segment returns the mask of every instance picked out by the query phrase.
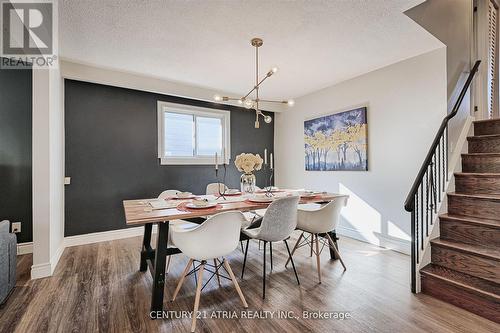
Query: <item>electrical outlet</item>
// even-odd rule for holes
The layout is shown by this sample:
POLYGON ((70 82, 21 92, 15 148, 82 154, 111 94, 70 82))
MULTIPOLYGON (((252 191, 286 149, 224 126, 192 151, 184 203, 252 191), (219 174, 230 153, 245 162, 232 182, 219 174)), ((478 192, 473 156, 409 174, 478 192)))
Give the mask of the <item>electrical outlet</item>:
POLYGON ((15 233, 20 233, 21 231, 21 222, 13 222, 12 225, 12 232, 15 233))

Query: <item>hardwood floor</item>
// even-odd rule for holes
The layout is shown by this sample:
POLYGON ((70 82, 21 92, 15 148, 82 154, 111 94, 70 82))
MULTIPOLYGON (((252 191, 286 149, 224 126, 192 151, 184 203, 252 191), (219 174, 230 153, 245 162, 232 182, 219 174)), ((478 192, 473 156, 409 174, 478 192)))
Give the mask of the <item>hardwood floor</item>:
MULTIPOLYGON (((299 249, 294 256, 302 286, 297 286, 291 267, 285 271, 286 251, 284 245, 276 243, 273 249, 275 270, 268 276, 266 300, 262 300, 261 253, 256 242, 250 244, 245 277, 239 284, 249 305, 249 311, 293 311, 297 319, 198 319, 197 332, 375 332, 500 332, 500 325, 426 295, 409 293, 409 260, 407 256, 347 238, 342 236, 339 246, 348 270, 344 272, 340 263, 329 261, 327 250, 322 253, 322 284, 317 284, 316 257, 309 257, 309 248, 299 249), (319 311, 345 311, 350 313, 350 319, 302 319, 302 311, 319 311)), ((140 237, 68 248, 64 252, 53 277, 32 281, 28 280, 32 255, 18 256, 18 281, 16 289, 8 301, 0 310, 0 332, 188 332, 191 324, 190 318, 150 320, 149 313, 152 279, 149 272, 139 273, 139 261, 140 237)), ((235 311, 239 314, 244 310, 237 293, 230 281, 222 279, 222 288, 218 288, 217 281, 214 277, 202 292, 200 310, 212 316, 212 311, 235 311)), ((195 289, 194 277, 187 278, 175 302, 169 302, 179 277, 188 260, 182 255, 172 257, 165 293, 166 310, 191 311, 194 303, 195 289)), ((240 275, 243 256, 239 248, 228 258, 236 276, 240 275)))

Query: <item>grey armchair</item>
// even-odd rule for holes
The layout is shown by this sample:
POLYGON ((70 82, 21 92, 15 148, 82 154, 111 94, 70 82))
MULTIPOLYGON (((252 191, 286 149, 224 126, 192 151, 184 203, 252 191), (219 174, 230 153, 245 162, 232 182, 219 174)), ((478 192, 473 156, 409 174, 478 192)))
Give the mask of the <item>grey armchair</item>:
POLYGON ((17 244, 17 240, 15 234, 9 232, 10 230, 10 222, 5 220, 0 222, 0 304, 4 303, 15 285, 16 281, 16 266, 17 244))

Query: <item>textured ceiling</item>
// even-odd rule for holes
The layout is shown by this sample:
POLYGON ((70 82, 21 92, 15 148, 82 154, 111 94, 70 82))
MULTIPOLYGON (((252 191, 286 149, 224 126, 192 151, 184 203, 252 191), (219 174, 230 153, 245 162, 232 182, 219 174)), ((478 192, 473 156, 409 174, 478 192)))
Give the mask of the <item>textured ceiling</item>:
POLYGON ((390 64, 441 47, 441 43, 404 15, 403 11, 423 1, 421 0, 395 0, 263 1, 221 1, 203 0, 183 1, 161 0, 59 0, 60 52, 62 57, 72 61, 158 77, 175 81, 242 94, 249 90, 254 81, 254 50, 250 45, 250 39, 257 36, 264 39, 264 46, 260 49, 262 74, 273 66, 279 67, 279 72, 263 84, 261 91, 264 98, 295 98, 339 82, 390 64))

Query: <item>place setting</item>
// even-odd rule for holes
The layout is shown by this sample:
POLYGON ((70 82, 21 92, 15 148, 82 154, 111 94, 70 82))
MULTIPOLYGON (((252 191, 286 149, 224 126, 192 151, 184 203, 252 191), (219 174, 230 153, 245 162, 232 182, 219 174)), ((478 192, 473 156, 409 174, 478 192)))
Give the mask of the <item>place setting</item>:
POLYGON ((176 207, 178 210, 191 212, 194 211, 198 212, 203 211, 207 211, 211 212, 222 208, 223 206, 219 203, 215 201, 206 199, 194 199, 188 202, 183 202, 177 205, 176 207))

